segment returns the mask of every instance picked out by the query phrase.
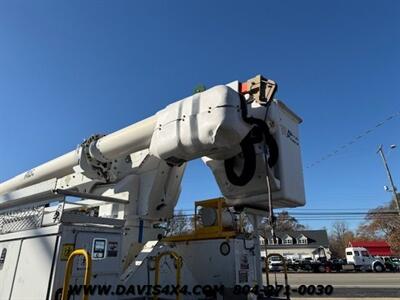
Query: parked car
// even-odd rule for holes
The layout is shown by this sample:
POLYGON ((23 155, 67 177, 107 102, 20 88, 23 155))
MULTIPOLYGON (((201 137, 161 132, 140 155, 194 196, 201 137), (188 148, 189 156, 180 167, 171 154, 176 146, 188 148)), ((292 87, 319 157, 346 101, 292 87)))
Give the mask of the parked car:
POLYGON ((280 257, 278 256, 272 256, 268 259, 268 263, 269 271, 277 272, 282 271, 284 270, 283 263, 280 257))
POLYGON ((396 258, 394 258, 387 256, 383 256, 385 257, 379 257, 380 259, 384 261, 384 265, 386 270, 388 270, 392 272, 395 272, 400 271, 400 260, 396 258))

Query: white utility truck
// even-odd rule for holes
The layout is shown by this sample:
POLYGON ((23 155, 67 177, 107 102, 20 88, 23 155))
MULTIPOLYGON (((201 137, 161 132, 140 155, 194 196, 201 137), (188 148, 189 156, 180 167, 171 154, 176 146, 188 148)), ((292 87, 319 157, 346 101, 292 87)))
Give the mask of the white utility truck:
MULTIPOLYGON (((240 224, 245 213, 255 228, 273 207, 293 207, 305 205, 305 200, 298 126, 302 120, 282 102, 274 98, 276 82, 257 76, 245 82, 234 81, 226 85, 219 85, 176 102, 148 118, 108 135, 94 134, 72 151, 28 171, 0 184, 0 299, 67 299, 66 292, 75 287, 91 288, 90 299, 142 299, 152 297, 167 299, 198 299, 208 297, 231 299, 234 287, 262 285, 258 230, 251 234, 245 233, 240 224), (162 225, 171 218, 178 200, 186 164, 200 157, 211 170, 223 196, 219 199, 196 202, 195 231, 190 234, 165 237, 162 225), (180 294, 173 288, 169 293, 164 287, 176 287, 179 283, 180 294), (224 287, 215 291, 212 286, 224 287)), ((81 299, 81 294, 70 299, 81 299)))
POLYGON ((383 259, 374 257, 370 254, 366 248, 360 247, 349 247, 345 249, 346 253, 346 260, 348 265, 354 265, 355 270, 381 272, 385 271, 385 263, 383 259))

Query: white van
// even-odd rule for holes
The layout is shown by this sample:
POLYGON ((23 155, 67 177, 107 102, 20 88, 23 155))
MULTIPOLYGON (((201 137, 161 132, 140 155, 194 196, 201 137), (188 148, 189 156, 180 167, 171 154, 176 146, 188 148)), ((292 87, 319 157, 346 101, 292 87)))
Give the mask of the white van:
POLYGON ((350 247, 346 249, 346 256, 347 264, 353 264, 356 270, 366 270, 364 271, 372 270, 376 272, 381 272, 385 271, 384 261, 378 258, 373 257, 366 248, 360 247, 350 247))

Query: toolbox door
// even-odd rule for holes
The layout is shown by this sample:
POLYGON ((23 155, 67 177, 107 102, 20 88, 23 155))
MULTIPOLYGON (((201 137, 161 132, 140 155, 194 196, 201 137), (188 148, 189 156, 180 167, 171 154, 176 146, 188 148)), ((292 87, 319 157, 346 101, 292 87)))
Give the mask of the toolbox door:
POLYGON ((17 263, 21 245, 21 240, 10 241, 0 242, 0 299, 9 299, 16 270, 17 263))
POLYGON ((54 255, 56 248, 57 236, 42 236, 40 237, 30 238, 22 241, 14 282, 10 299, 14 300, 31 299, 47 299, 48 291, 52 274, 54 255))

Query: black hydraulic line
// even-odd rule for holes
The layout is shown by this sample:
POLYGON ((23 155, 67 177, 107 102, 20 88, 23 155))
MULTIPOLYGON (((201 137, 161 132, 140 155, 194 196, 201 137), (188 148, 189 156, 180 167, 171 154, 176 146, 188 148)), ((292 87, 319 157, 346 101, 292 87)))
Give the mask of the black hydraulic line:
POLYGON ((256 167, 256 156, 253 143, 250 141, 251 137, 251 132, 243 140, 240 145, 242 150, 244 161, 243 169, 240 175, 237 175, 234 170, 235 157, 230 158, 224 161, 226 175, 229 181, 234 185, 239 186, 243 186, 247 184, 251 180, 254 175, 256 167))
POLYGON ((263 120, 247 116, 247 106, 246 101, 243 95, 240 95, 241 114, 244 121, 251 125, 255 125, 253 129, 249 133, 242 141, 240 144, 242 150, 244 162, 243 170, 240 175, 237 175, 234 170, 235 156, 224 161, 226 175, 228 179, 233 185, 240 186, 244 186, 253 178, 256 167, 256 156, 254 148, 254 144, 260 142, 263 136, 269 152, 268 163, 269 167, 273 167, 277 163, 279 156, 279 150, 276 141, 269 131, 269 127, 263 120))
POLYGON ((269 167, 273 167, 277 162, 279 157, 279 152, 277 143, 275 139, 271 134, 269 130, 268 125, 263 121, 262 120, 250 117, 249 121, 256 125, 261 129, 263 134, 265 138, 265 142, 267 146, 269 154, 268 161, 268 163, 269 167))
POLYGON ((279 150, 275 138, 271 134, 268 126, 264 120, 259 119, 252 117, 248 117, 247 114, 248 113, 247 108, 246 100, 243 95, 240 95, 241 114, 244 121, 251 125, 256 125, 261 131, 263 133, 268 150, 269 154, 268 163, 269 167, 273 167, 277 162, 279 155, 279 150))

